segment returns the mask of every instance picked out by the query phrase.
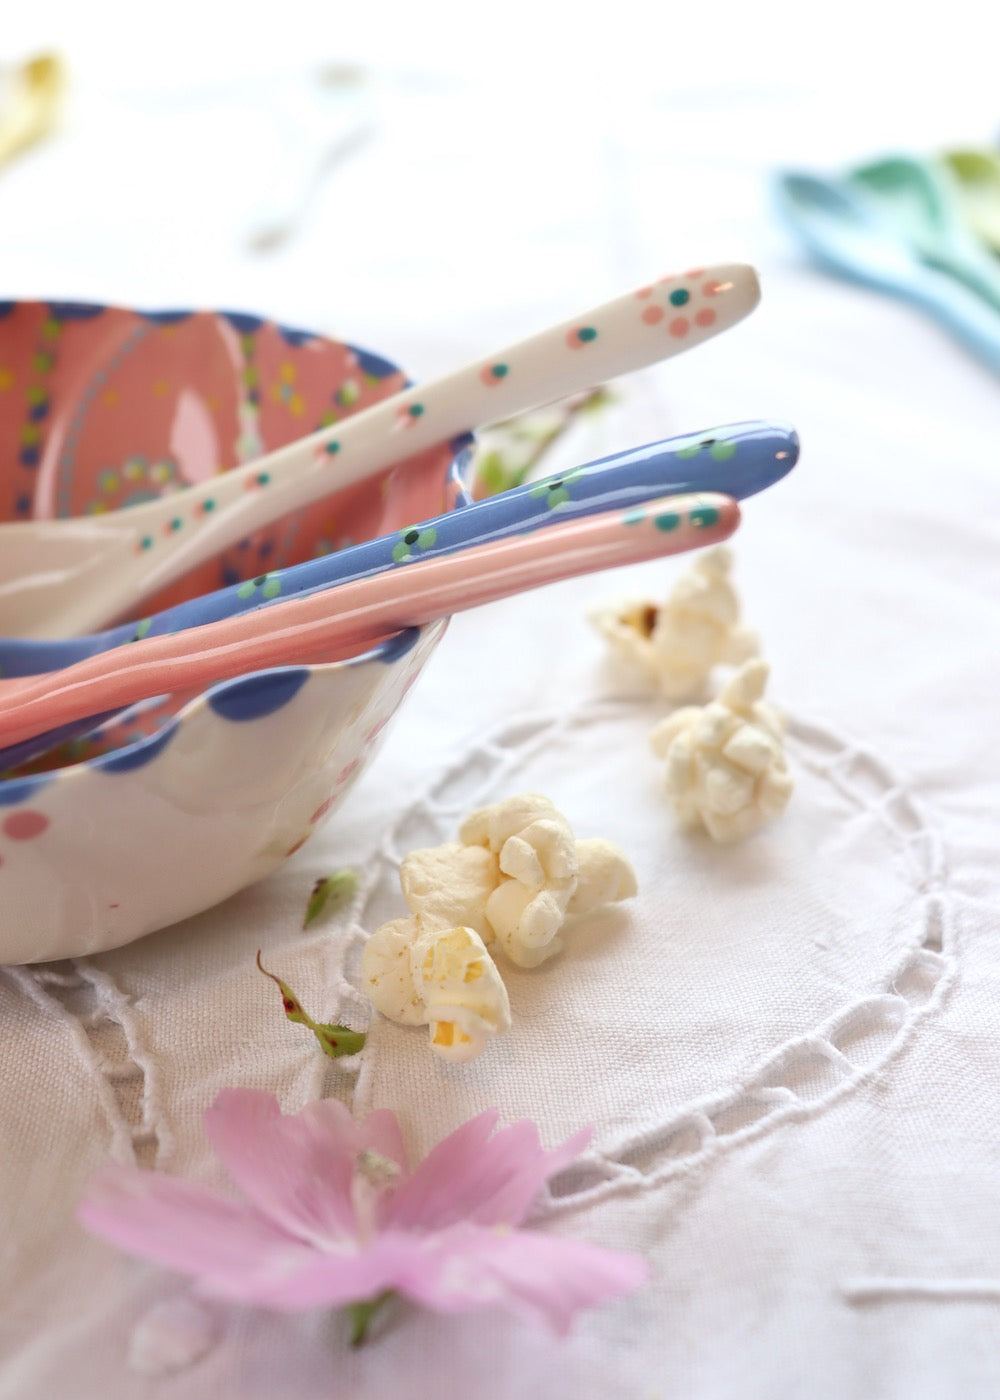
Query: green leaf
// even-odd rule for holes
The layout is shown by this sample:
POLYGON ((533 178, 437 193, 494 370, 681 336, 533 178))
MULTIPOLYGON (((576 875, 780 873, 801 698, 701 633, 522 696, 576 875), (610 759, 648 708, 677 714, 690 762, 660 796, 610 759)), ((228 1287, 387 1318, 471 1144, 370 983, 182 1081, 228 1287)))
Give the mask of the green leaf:
POLYGON ((352 898, 357 888, 358 880, 357 872, 350 869, 343 869, 328 877, 318 879, 314 885, 307 906, 303 924, 304 929, 308 928, 325 912, 332 912, 337 908, 341 907, 352 898))
POLYGON ((259 949, 256 958, 258 969, 279 987, 286 1016, 290 1021, 304 1025, 313 1033, 324 1053, 333 1059, 357 1054, 364 1046, 366 1037, 364 1033, 353 1031, 341 1025, 315 1022, 304 1009, 298 997, 286 983, 264 967, 259 949))

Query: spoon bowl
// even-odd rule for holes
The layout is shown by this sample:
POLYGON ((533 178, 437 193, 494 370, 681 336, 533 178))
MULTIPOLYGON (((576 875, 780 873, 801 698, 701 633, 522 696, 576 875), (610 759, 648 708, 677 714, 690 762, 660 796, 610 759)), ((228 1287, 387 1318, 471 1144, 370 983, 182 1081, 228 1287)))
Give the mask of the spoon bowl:
POLYGON ((944 163, 907 154, 890 156, 851 168, 846 182, 871 204, 876 213, 928 266, 949 274, 983 299, 986 304, 1000 312, 1000 272, 969 228, 959 194, 944 163))
POLYGON ((933 318, 992 370, 1000 374, 1000 322, 993 307, 953 276, 925 263, 910 241, 880 215, 874 204, 844 179, 825 179, 809 172, 789 171, 778 174, 774 189, 776 211, 819 266, 836 275, 908 301, 933 318))

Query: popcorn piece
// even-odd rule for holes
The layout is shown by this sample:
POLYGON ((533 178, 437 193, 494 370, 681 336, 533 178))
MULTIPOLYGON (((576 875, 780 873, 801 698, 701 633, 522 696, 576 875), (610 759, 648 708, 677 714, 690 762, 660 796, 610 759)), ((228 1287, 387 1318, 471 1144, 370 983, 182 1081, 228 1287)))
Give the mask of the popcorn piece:
POLYGON ((621 656, 653 678, 664 695, 672 700, 693 699, 702 695, 711 669, 718 664, 739 664, 757 653, 757 637, 739 623, 739 600, 730 579, 733 557, 727 546, 719 545, 700 553, 691 570, 678 579, 662 607, 644 601, 622 610, 607 609, 594 614, 592 621, 621 656))
MULTIPOLYGON (((473 813, 459 830, 462 841, 487 846, 496 853, 501 878, 486 904, 486 917, 495 937, 511 961, 524 968, 535 967, 559 951, 563 945, 559 935, 579 885, 581 865, 578 845, 567 820, 546 797, 528 792, 473 813)), ((627 889, 634 893, 634 874, 630 885, 622 870, 632 871, 622 853, 608 843, 601 844, 608 849, 598 854, 588 848, 588 898, 601 884, 610 890, 627 889), (618 862, 612 875, 611 852, 618 862)))
POLYGON ((659 723, 650 736, 653 750, 666 760, 666 788, 682 826, 690 829, 703 824, 711 837, 719 843, 732 843, 746 836, 784 811, 793 787, 782 745, 785 722, 777 710, 761 699, 770 671, 761 659, 746 661, 716 700, 705 706, 686 706, 659 723))
POLYGON ((433 1051, 449 1060, 469 1060, 482 1051, 489 1038, 510 1028, 510 1013, 506 990, 487 946, 498 943, 513 963, 526 968, 537 966, 562 948, 560 933, 567 918, 589 912, 610 901, 627 898, 637 892, 634 872, 620 849, 602 838, 577 842, 567 820, 546 797, 529 792, 474 812, 460 828, 460 841, 411 852, 400 865, 400 882, 410 916, 386 922, 371 935, 363 951, 361 968, 364 988, 375 1007, 389 1018, 408 1025, 429 1024, 433 1051))
POLYGON ((510 1013, 506 987, 480 936, 472 928, 458 927, 421 931, 419 918, 398 919, 385 923, 370 936, 362 956, 362 978, 371 1003, 388 1018, 409 1025, 428 1025, 432 1049, 444 1059, 465 1062, 479 1054, 492 1036, 510 1029, 510 1013))
POLYGON ((404 899, 410 912, 418 918, 422 928, 472 927, 486 943, 493 938, 486 914, 486 905, 500 878, 499 865, 495 854, 484 846, 449 843, 441 846, 414 851, 405 857, 400 868, 400 881, 404 899))
POLYGON ((427 1024, 426 1008, 415 984, 410 950, 418 934, 418 923, 415 919, 399 918, 380 925, 365 943, 361 960, 361 973, 364 989, 375 1008, 388 1018, 407 1025, 427 1024))
POLYGON ((577 885, 565 912, 571 916, 587 914, 608 903, 630 898, 637 893, 637 883, 634 871, 624 854, 616 845, 602 838, 588 838, 576 842, 578 865, 577 885))
POLYGON ((467 1061, 480 1053, 491 1036, 509 1030, 511 1022, 508 995, 498 970, 479 935, 469 927, 455 927, 445 931, 432 931, 421 935, 412 945, 411 962, 415 986, 425 1005, 432 1049, 443 1058, 454 1061, 467 1061))

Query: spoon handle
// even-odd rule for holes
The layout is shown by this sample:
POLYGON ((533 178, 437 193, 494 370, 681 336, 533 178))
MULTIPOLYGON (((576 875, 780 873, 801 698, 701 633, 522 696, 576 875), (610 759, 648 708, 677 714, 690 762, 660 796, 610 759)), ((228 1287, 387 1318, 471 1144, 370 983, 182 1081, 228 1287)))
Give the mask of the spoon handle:
POLYGON ((979 251, 970 237, 953 253, 940 253, 935 257, 926 256, 925 260, 930 267, 952 278, 981 300, 995 313, 1000 313, 1000 267, 990 255, 979 251))
POLYGON ((995 373, 1000 374, 1000 316, 968 288, 957 283, 946 274, 929 271, 927 277, 907 287, 904 293, 911 301, 932 316, 960 342, 995 373))
MULTIPOLYGON (((797 434, 790 426, 762 420, 715 427, 635 448, 493 495, 408 527, 248 581, 193 598, 148 617, 99 633, 50 641, 0 638, 0 677, 20 677, 57 670, 120 645, 131 645, 138 635, 157 636, 220 620, 238 613, 274 607, 278 602, 385 570, 407 568, 419 560, 609 509, 624 509, 661 496, 707 491, 742 499, 769 486, 793 468, 800 452, 797 434)), ((462 481, 473 449, 466 449, 453 466, 453 476, 462 481)))
MULTIPOLYGON (((584 387, 657 362, 715 336, 748 315, 759 301, 759 283, 753 267, 728 263, 669 276, 479 360, 441 378, 408 389, 330 427, 165 499, 109 513, 87 527, 117 552, 99 578, 82 580, 75 597, 59 603, 65 632, 82 632, 104 627, 198 563, 267 523, 465 432, 568 395, 584 387)), ((72 527, 55 521, 51 529, 56 540, 72 527)), ((32 534, 27 547, 37 548, 37 522, 31 522, 32 534)))
POLYGON ((104 653, 47 676, 0 682, 0 745, 10 747, 54 728, 167 692, 209 685, 266 668, 327 662, 348 656, 397 631, 572 576, 690 550, 729 537, 740 521, 738 502, 714 492, 662 498, 624 512, 616 510, 419 562, 404 570, 384 573, 280 604, 262 615, 245 614, 177 634, 140 640, 129 647, 104 653))

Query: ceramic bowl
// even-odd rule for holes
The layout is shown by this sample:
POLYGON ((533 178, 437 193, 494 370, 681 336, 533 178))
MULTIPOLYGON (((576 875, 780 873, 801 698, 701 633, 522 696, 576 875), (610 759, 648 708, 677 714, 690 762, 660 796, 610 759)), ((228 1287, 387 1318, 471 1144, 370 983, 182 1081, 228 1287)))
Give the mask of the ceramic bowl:
MULTIPOLYGON (((21 964, 111 949, 209 907, 266 875, 302 845, 337 805, 378 749, 378 738, 443 633, 444 622, 403 633, 365 654, 342 662, 269 669, 195 693, 166 696, 133 708, 91 735, 0 776, 0 962, 21 964)), ((169 493, 279 446, 395 392, 407 383, 403 372, 387 359, 328 338, 235 312, 150 312, 75 303, 0 303, 0 518, 12 520, 100 512, 169 493)), ((226 584, 247 581, 350 543, 394 530, 468 501, 452 464, 458 444, 450 442, 366 483, 344 489, 229 548, 142 605, 149 612, 226 584)))

